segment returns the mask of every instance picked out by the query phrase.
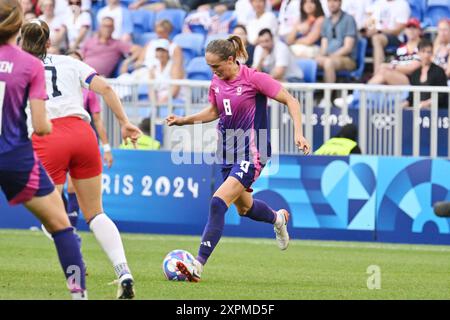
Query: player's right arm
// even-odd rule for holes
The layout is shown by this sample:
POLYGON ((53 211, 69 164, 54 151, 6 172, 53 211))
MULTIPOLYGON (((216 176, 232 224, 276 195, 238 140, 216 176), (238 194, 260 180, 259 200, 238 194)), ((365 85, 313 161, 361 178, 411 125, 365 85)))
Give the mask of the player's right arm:
POLYGON ((36 59, 30 74, 29 92, 29 96, 31 115, 31 119, 34 133, 39 136, 50 134, 52 130, 52 124, 48 118, 45 103, 45 99, 47 99, 47 95, 45 85, 45 74, 44 67, 42 63, 36 59))
POLYGON ((95 75, 90 82, 89 89, 101 95, 107 105, 113 112, 120 124, 123 138, 127 145, 127 138, 131 139, 132 143, 135 145, 138 138, 143 134, 137 127, 130 123, 126 114, 124 110, 121 102, 117 94, 107 82, 105 79, 97 75, 95 75))
POLYGON ((36 99, 31 99, 30 102, 31 115, 33 128, 35 134, 39 136, 50 134, 52 129, 52 125, 49 119, 48 119, 44 100, 36 99))
POLYGON ((183 117, 180 117, 175 115, 171 115, 166 118, 166 121, 169 126, 178 125, 176 126, 190 125, 198 123, 207 123, 215 120, 219 118, 219 115, 217 107, 211 104, 206 108, 199 112, 195 114, 183 117))

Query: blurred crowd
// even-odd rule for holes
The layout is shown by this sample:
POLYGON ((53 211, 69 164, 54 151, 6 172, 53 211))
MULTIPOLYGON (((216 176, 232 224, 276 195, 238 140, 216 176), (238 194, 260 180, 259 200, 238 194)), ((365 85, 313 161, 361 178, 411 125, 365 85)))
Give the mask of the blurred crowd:
MULTIPOLYGON (((231 33, 239 35, 244 41, 249 55, 247 65, 270 74, 279 81, 298 82, 318 82, 333 83, 343 80, 347 82, 366 82, 370 84, 446 86, 450 77, 450 0, 240 0, 236 1, 164 0, 20 0, 28 19, 39 18, 46 21, 51 29, 51 52, 63 54, 68 52, 79 51, 85 61, 105 77, 121 77, 129 79, 199 79, 197 71, 206 66, 203 57, 205 45, 213 39, 224 38, 231 33)), ((169 90, 161 86, 153 98, 162 103, 170 97, 179 98, 184 92, 175 86, 169 90)), ((429 106, 429 97, 422 97, 423 106, 429 106)), ((213 74, 206 72, 200 79, 209 79, 213 74)))

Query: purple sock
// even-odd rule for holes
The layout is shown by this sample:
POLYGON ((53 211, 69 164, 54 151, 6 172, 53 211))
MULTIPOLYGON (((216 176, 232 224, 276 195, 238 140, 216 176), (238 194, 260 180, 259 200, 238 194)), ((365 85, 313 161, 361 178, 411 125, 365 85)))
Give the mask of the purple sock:
POLYGON ((254 199, 253 204, 251 208, 247 213, 247 214, 243 216, 251 219, 257 221, 268 222, 266 223, 274 224, 277 216, 273 209, 272 209, 264 202, 260 200, 254 199))
POLYGON ((215 247, 218 243, 222 235, 223 230, 225 221, 225 214, 228 209, 228 207, 222 199, 218 197, 212 197, 210 204, 210 210, 208 220, 203 233, 200 247, 198 253, 197 260, 204 265, 213 251, 215 247))
POLYGON ((70 222, 73 227, 76 227, 78 221, 79 213, 79 206, 76 195, 75 193, 68 193, 68 198, 67 211, 70 222))
POLYGON ((77 238, 76 238, 73 227, 68 228, 52 234, 58 254, 59 260, 67 280, 68 286, 71 292, 78 292, 86 289, 85 280, 85 269, 83 260, 77 238))

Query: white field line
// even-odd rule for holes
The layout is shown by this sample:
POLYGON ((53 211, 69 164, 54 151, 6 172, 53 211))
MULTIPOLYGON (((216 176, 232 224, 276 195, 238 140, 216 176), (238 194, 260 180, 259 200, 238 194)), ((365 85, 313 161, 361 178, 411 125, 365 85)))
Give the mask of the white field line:
MULTIPOLYGON (((302 240, 291 240, 290 246, 309 247, 332 248, 357 249, 387 250, 400 251, 444 252, 450 252, 450 246, 422 245, 395 244, 385 243, 355 242, 338 241, 302 240)), ((184 236, 144 234, 128 234, 122 234, 122 238, 127 241, 151 241, 174 242, 200 242, 200 236, 184 236)), ((225 237, 221 239, 220 243, 262 245, 273 245, 275 241, 271 239, 255 238, 243 238, 225 237)), ((24 230, 10 230, 0 229, 0 247, 2 234, 9 235, 29 235, 44 236, 40 229, 38 232, 34 231, 32 232, 24 230)), ((82 234, 86 232, 81 232, 82 234)))

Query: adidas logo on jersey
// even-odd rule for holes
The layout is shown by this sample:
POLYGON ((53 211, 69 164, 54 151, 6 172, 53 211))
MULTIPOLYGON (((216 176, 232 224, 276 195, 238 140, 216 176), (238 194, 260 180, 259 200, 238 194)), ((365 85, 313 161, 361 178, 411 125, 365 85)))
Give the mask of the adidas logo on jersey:
POLYGON ((243 172, 237 172, 236 175, 240 177, 242 180, 243 176, 243 172))
POLYGON ((212 247, 210 241, 204 241, 206 242, 201 242, 201 245, 208 247, 212 247))

